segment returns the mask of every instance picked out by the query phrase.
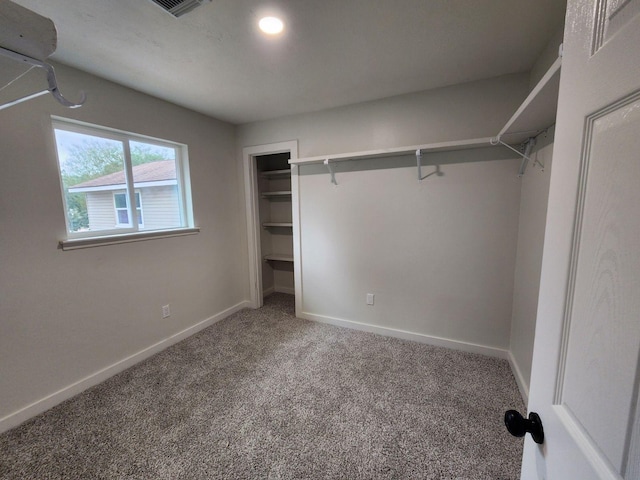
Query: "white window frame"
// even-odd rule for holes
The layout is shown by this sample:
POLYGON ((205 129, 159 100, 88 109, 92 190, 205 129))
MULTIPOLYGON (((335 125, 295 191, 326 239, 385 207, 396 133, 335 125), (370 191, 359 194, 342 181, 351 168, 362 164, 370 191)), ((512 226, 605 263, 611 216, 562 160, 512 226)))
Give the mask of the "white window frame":
POLYGON ((190 234, 199 232, 199 228, 194 226, 191 190, 188 159, 188 150, 187 145, 175 142, 68 119, 52 115, 52 124, 53 144, 55 149, 64 210, 66 229, 66 238, 59 242, 64 251, 68 249, 83 248, 105 244, 135 241, 141 239, 190 234), (133 183, 132 165, 129 145, 129 141, 141 142, 153 145, 175 149, 176 178, 178 189, 178 199, 181 223, 181 227, 152 230, 141 230, 144 226, 138 224, 137 208, 129 208, 131 225, 121 227, 114 226, 114 229, 80 232, 72 232, 68 216, 68 207, 62 178, 60 161, 55 134, 55 130, 63 130, 122 142, 124 153, 124 166, 126 185, 124 191, 128 193, 128 205, 135 205, 135 193, 139 191, 133 183))

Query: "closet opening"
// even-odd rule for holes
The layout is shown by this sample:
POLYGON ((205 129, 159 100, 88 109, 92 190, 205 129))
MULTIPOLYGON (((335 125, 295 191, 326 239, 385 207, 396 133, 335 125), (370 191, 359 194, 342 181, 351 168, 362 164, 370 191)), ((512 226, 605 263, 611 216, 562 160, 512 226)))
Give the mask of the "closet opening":
POLYGON ((249 268, 252 308, 260 308, 263 304, 263 299, 274 292, 296 295, 296 282, 294 252, 296 221, 294 217, 293 201, 296 193, 292 179, 292 170, 289 160, 297 158, 297 141, 243 148, 247 216, 249 268))

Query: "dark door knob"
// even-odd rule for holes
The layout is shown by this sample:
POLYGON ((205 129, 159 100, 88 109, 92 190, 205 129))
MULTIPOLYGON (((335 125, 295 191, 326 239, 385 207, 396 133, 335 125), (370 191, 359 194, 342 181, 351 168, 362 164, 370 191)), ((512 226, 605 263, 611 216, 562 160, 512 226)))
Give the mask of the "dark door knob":
POLYGON ((514 410, 509 410, 505 413, 505 417, 504 419, 507 430, 514 436, 519 437, 523 437, 527 432, 530 433, 534 441, 539 444, 542 444, 544 440, 544 435, 542 423, 537 413, 531 412, 528 419, 526 419, 518 412, 514 410))

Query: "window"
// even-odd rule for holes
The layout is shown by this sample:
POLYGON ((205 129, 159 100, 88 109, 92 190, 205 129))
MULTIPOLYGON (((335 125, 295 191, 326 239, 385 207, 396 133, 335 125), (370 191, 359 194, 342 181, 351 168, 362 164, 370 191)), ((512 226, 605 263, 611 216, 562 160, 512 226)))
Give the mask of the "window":
MULTIPOLYGON (((116 225, 121 227, 131 225, 129 220, 127 194, 125 193, 114 193, 114 202, 116 213, 116 225)), ((138 226, 143 226, 143 221, 141 203, 140 192, 135 192, 136 200, 136 206, 138 222, 138 226)))
POLYGON ((187 147, 181 144, 71 121, 54 118, 53 123, 67 228, 68 239, 91 237, 105 237, 130 233, 173 231, 179 229, 193 228, 187 157, 187 147))

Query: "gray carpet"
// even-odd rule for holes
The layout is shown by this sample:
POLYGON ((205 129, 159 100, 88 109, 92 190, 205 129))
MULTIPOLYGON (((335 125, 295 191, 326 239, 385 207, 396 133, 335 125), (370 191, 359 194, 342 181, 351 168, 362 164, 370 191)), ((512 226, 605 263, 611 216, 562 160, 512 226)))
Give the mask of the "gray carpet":
POLYGON ((275 293, 260 310, 244 310, 0 436, 0 478, 5 479, 338 479, 518 479, 523 441, 508 435, 502 421, 505 409, 525 410, 506 361, 300 320, 293 316, 293 297, 275 293))

